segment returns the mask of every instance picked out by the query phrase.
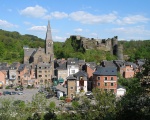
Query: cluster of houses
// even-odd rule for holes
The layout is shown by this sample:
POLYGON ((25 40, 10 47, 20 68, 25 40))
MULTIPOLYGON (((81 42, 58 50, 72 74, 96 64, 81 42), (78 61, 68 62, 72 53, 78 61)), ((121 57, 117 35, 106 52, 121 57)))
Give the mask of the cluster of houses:
POLYGON ((80 93, 90 91, 94 88, 97 88, 102 89, 106 91, 111 91, 117 95, 118 96, 124 95, 125 91, 126 92, 125 88, 119 85, 118 82, 118 74, 125 78, 133 78, 136 74, 142 70, 142 65, 143 65, 145 61, 141 59, 142 60, 138 60, 134 63, 121 60, 105 61, 107 60, 105 60, 100 63, 100 65, 96 65, 96 63, 94 62, 85 62, 84 60, 80 60, 76 58, 68 58, 67 60, 63 59, 56 60, 55 63, 55 72, 59 82, 59 84, 61 84, 65 86, 67 85, 67 93, 69 98, 71 98, 75 96, 80 93))
POLYGON ((97 66, 95 62, 87 62, 84 60, 80 60, 77 58, 59 59, 55 59, 54 61, 53 42, 51 33, 50 22, 48 22, 48 23, 45 42, 45 48, 34 48, 24 47, 24 63, 22 64, 18 62, 15 62, 10 65, 7 63, 0 63, 0 88, 2 88, 9 85, 18 85, 27 86, 31 85, 37 87, 43 86, 48 87, 52 85, 60 85, 67 86, 67 94, 69 98, 71 98, 75 96, 80 93, 90 91, 94 88, 104 89, 106 91, 111 91, 119 96, 119 95, 123 95, 125 93, 125 89, 122 87, 118 85, 118 78, 117 76, 119 72, 121 76, 125 78, 133 78, 136 73, 141 71, 142 69, 142 65, 144 64, 144 60, 138 60, 134 63, 121 60, 107 61, 102 61, 99 66, 98 64, 97 66))

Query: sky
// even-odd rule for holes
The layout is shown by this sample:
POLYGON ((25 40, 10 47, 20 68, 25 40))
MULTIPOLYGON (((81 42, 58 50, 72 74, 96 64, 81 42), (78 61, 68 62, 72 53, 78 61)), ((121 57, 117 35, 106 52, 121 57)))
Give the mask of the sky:
POLYGON ((26 34, 30 34, 36 36, 40 38, 45 39, 46 33, 46 29, 49 19, 50 21, 53 41, 58 41, 63 42, 72 35, 79 35, 83 37, 89 38, 102 39, 112 38, 117 35, 119 40, 145 40, 150 39, 150 0, 0 0, 0 29, 8 31, 17 31, 22 35, 26 34))

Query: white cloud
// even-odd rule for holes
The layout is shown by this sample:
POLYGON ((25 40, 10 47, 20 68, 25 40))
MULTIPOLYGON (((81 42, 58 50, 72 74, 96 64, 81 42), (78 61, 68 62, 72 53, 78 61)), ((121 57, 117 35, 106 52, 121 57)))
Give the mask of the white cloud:
POLYGON ((30 17, 36 17, 36 18, 44 16, 46 14, 47 10, 40 6, 36 5, 35 7, 28 7, 20 11, 20 14, 23 15, 30 17))
POLYGON ((9 12, 12 12, 12 9, 8 9, 9 12))
POLYGON ((53 18, 60 19, 67 18, 68 16, 68 14, 64 12, 54 11, 56 12, 52 12, 48 15, 46 15, 45 14, 44 19, 49 19, 53 18))
POLYGON ((31 23, 26 21, 22 22, 26 25, 31 25, 31 23))
POLYGON ((51 16, 55 18, 60 19, 68 17, 68 14, 64 13, 66 12, 62 12, 54 11, 56 12, 52 12, 51 15, 51 16))
POLYGON ((145 29, 145 27, 143 26, 137 26, 133 27, 127 27, 113 28, 111 31, 111 32, 116 34, 121 37, 128 39, 145 39, 150 38, 150 30, 145 29))
POLYGON ((125 17, 121 19, 117 19, 116 22, 116 23, 121 25, 130 24, 135 24, 140 22, 144 22, 142 23, 149 21, 150 19, 147 18, 141 15, 134 15, 126 17, 125 17))
POLYGON ((6 28, 14 27, 18 27, 18 25, 13 24, 6 21, 7 20, 1 20, 0 18, 0 26, 6 28))
POLYGON ((65 41, 67 37, 54 36, 54 41, 58 41, 63 42, 65 41))
POLYGON ((83 32, 83 29, 79 28, 73 30, 76 32, 83 32))
POLYGON ((27 30, 36 31, 46 31, 47 27, 45 26, 34 26, 30 28, 27 30))
POLYGON ((102 23, 110 23, 114 22, 114 19, 115 21, 117 17, 115 13, 112 13, 104 15, 95 15, 82 11, 76 11, 78 12, 74 12, 70 14, 69 15, 70 18, 76 21, 78 21, 85 24, 89 24, 102 23))
MULTIPOLYGON (((46 32, 47 28, 47 26, 31 26, 33 27, 26 29, 28 30, 36 32, 46 32)), ((51 29, 51 32, 56 33, 60 32, 59 31, 55 29, 51 29)))
POLYGON ((89 35, 96 37, 99 35, 96 33, 92 33, 89 35))

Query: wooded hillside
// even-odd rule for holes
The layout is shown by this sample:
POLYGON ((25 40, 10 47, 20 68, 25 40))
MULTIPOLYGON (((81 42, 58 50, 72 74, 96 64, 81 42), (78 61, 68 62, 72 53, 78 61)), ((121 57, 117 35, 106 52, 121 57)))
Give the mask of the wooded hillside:
MULTIPOLYGON (((23 46, 28 46, 32 48, 38 48, 39 46, 44 48, 44 40, 32 35, 21 35, 20 33, 16 32, 12 32, 1 30, 0 31, 0 62, 6 62, 10 63, 15 62, 23 62, 23 57, 24 55, 23 50, 23 46)), ((116 56, 111 55, 110 52, 107 52, 99 50, 85 50, 74 43, 71 39, 72 38, 68 38, 65 42, 54 42, 54 50, 55 58, 68 58, 75 57, 80 59, 84 59, 87 61, 94 61, 98 63, 102 60, 112 60, 117 59, 116 56)), ((134 61, 134 59, 141 58, 146 58, 150 55, 149 50, 150 52, 150 40, 145 40, 141 41, 120 41, 119 43, 123 44, 124 48, 124 54, 129 55, 131 61, 134 61)))

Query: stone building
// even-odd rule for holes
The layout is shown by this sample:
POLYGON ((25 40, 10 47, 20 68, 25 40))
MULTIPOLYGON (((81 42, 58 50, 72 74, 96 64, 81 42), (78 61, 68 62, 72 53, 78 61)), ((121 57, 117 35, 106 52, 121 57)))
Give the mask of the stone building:
POLYGON ((47 83, 51 83, 51 81, 54 75, 54 57, 53 46, 53 42, 51 33, 50 22, 48 21, 47 31, 46 33, 45 44, 45 48, 40 48, 42 47, 36 48, 34 48, 24 47, 24 64, 30 64, 31 68, 35 68, 35 75, 37 79, 38 80, 36 84, 40 84, 43 85, 47 83))
POLYGON ((92 49, 96 49, 106 51, 110 51, 110 53, 117 56, 119 60, 123 60, 123 46, 118 44, 118 36, 114 36, 113 38, 103 39, 101 39, 87 38, 80 36, 73 35, 71 36, 70 37, 72 41, 74 45, 74 43, 78 44, 78 47, 84 48, 84 50, 92 49))

